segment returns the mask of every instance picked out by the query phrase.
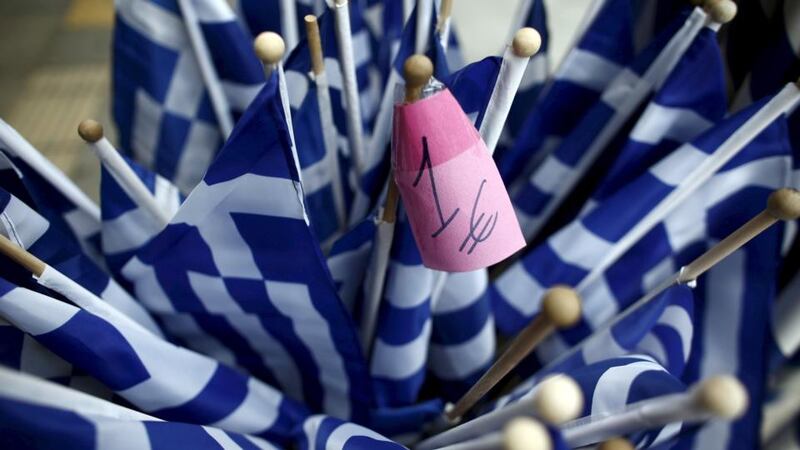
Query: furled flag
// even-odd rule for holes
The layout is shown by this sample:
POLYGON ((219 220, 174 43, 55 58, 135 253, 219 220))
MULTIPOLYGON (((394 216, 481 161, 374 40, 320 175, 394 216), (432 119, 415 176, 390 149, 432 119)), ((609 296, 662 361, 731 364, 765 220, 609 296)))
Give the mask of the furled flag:
POLYGON ((301 434, 298 438, 298 445, 301 450, 400 450, 407 448, 371 430, 355 424, 346 422, 339 419, 321 415, 315 415, 307 418, 302 425, 301 434))
MULTIPOLYGON (((201 179, 224 141, 177 1, 122 0, 115 3, 116 13, 113 42, 113 116, 118 128, 121 150, 143 165, 170 180, 185 192, 191 190, 201 179)), ((234 118, 245 110, 264 82, 263 68, 252 50, 252 41, 245 33, 232 10, 224 0, 202 0, 193 2, 202 33, 234 118)))
POLYGON ((352 321, 340 301, 308 221, 297 167, 278 90, 278 76, 275 72, 236 126, 230 139, 201 182, 186 199, 166 229, 153 238, 122 270, 141 300, 161 320, 167 331, 190 347, 238 367, 280 388, 290 396, 307 404, 312 411, 362 422, 366 419, 371 395, 367 370, 352 321), (271 195, 251 195, 255 192, 267 192, 271 195))
POLYGON ((213 425, 233 432, 253 434, 282 443, 290 439, 292 430, 305 416, 304 408, 272 388, 208 357, 168 343, 140 326, 98 299, 84 310, 55 299, 11 284, 0 279, 0 316, 29 334, 41 344, 68 362, 84 370, 142 411, 163 419, 205 425, 213 425))
MULTIPOLYGON (((18 198, 0 188, 0 232, 11 241, 29 252, 105 301, 142 326, 157 335, 161 336, 160 328, 142 305, 101 269, 92 262, 54 226, 18 198)), ((20 284, 33 289, 41 289, 32 281, 30 272, 18 268, 16 264, 10 262, 2 268, 2 275, 20 284)))
POLYGON ((613 160, 618 150, 619 141, 623 139, 642 107, 672 72, 676 64, 683 58, 697 58, 696 54, 687 54, 689 47, 710 48, 712 53, 718 51, 715 32, 720 24, 708 23, 708 15, 701 8, 696 8, 688 17, 680 16, 610 82, 597 102, 588 109, 585 115, 542 162, 538 167, 512 187, 514 204, 527 240, 531 241, 538 235, 547 236, 549 231, 574 217, 593 185, 613 160))
MULTIPOLYGON (((162 230, 165 224, 161 223, 147 210, 136 203, 125 191, 105 167, 101 166, 100 193, 100 201, 102 221, 101 237, 103 253, 108 267, 114 276, 124 281, 119 272, 132 256, 162 230)), ((174 216, 184 198, 177 187, 164 178, 156 174, 130 159, 122 156, 130 167, 150 192, 159 208, 168 217, 174 216)))
POLYGON ((166 422, 131 409, 8 370, 0 367, 0 379, 2 383, 0 390, 0 442, 9 448, 48 448, 108 450, 118 448, 122 445, 144 450, 182 447, 203 450, 209 450, 222 448, 248 450, 252 449, 277 450, 276 446, 260 438, 224 431, 218 428, 175 422, 166 422))
POLYGON ((325 5, 324 0, 241 0, 237 2, 238 11, 253 37, 264 31, 272 31, 282 36, 286 42, 288 50, 292 50, 299 40, 299 36, 303 29, 303 19, 307 14, 321 15, 325 5))
POLYGON ((78 244, 85 253, 96 262, 100 262, 101 258, 99 249, 100 213, 98 206, 90 199, 61 171, 49 161, 12 127, 0 118, 0 151, 2 155, 0 166, 0 186, 23 199, 63 233, 64 237, 78 244))
POLYGON ((499 161, 503 159, 503 154, 515 141, 520 132, 523 122, 536 103, 542 88, 549 75, 548 51, 549 43, 549 32, 547 24, 547 17, 544 0, 527 0, 519 3, 517 16, 519 20, 518 26, 514 27, 514 31, 524 27, 534 28, 539 34, 541 38, 541 45, 539 50, 529 61, 507 117, 506 124, 494 154, 495 160, 499 161))
POLYGON ((660 283, 699 253, 697 246, 708 238, 709 223, 726 220, 735 206, 727 200, 740 191, 751 189, 775 189, 788 184, 789 151, 781 131, 785 125, 780 118, 731 159, 728 140, 749 119, 761 110, 769 98, 729 118, 704 133, 690 144, 683 145, 591 211, 572 222, 514 265, 494 282, 492 288, 496 319, 503 333, 514 333, 523 327, 538 311, 542 295, 547 287, 560 283, 577 287, 584 300, 584 315, 580 325, 548 341, 539 353, 547 360, 585 336, 660 283), (627 236, 634 230, 643 232, 640 239, 630 242, 627 236), (662 203, 675 198, 688 198, 679 205, 662 203), (719 162, 725 164, 714 173, 719 162))
MULTIPOLYGON (((498 162, 501 174, 509 186, 520 176, 530 174, 544 156, 554 149, 565 135, 570 132, 597 101, 605 89, 664 26, 662 17, 671 16, 677 13, 659 15, 658 27, 651 21, 637 21, 635 2, 628 0, 608 0, 598 3, 598 9, 591 16, 587 26, 574 46, 563 60, 534 107, 523 121, 515 142, 498 162), (638 33, 640 24, 652 26, 646 32, 638 33)), ((685 14, 684 6, 677 15, 685 14)), ((662 3, 679 4, 683 2, 657 2, 662 3)))

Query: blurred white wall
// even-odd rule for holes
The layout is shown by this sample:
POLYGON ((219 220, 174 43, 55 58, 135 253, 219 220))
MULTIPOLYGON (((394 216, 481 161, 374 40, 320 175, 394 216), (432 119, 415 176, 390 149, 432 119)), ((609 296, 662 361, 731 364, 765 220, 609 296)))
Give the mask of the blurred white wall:
MULTIPOLYGON (((499 55, 512 34, 511 25, 517 22, 516 15, 520 0, 453 0, 453 21, 466 62, 476 61, 490 55, 499 55)), ((585 11, 593 0, 544 0, 547 10, 551 40, 549 56, 552 68, 560 61, 569 45, 585 11)))

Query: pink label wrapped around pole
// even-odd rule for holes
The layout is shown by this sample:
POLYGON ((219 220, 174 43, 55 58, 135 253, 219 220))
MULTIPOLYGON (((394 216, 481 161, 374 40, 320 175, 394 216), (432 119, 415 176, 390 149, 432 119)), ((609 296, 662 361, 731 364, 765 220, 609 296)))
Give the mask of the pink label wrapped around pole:
POLYGON ((394 110, 393 149, 394 176, 425 267, 452 272, 470 271, 490 266, 510 256, 526 244, 508 195, 497 169, 479 135, 450 92, 446 89, 427 98, 408 104, 397 105, 394 110))

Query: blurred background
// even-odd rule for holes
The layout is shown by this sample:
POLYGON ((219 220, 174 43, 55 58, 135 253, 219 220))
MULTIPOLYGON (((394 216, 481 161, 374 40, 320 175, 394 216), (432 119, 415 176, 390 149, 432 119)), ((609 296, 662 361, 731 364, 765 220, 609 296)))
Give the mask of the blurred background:
MULTIPOLYGON (((115 135, 110 115, 110 53, 114 11, 112 0, 1 0, 0 5, 0 115, 65 172, 88 194, 96 200, 99 181, 99 163, 76 134, 77 124, 85 118, 95 118, 106 126, 106 135, 115 143, 115 135)), ((510 35, 519 0, 454 0, 453 22, 465 59, 469 62, 501 52, 510 35)), ((558 63, 572 39, 583 13, 591 0, 546 0, 551 38, 551 67, 558 63)))

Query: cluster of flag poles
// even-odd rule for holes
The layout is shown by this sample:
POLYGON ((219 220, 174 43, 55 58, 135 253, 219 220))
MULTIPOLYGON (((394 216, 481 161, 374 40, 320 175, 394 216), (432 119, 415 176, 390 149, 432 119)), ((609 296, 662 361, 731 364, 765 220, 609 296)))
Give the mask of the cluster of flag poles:
POLYGON ((465 65, 460 60, 452 0, 240 1, 235 11, 223 0, 118 0, 113 47, 113 113, 120 137, 117 149, 96 120, 81 121, 77 132, 101 163, 100 205, 95 204, 9 125, 0 121, 0 320, 0 441, 14 448, 244 448, 475 450, 686 448, 708 449, 783 448, 800 445, 797 368, 791 362, 800 346, 797 260, 800 148, 796 133, 800 53, 795 46, 800 10, 791 0, 778 0, 771 8, 739 5, 730 0, 692 1, 594 0, 564 61, 550 74, 547 66, 548 32, 543 1, 524 0, 504 53, 465 65), (742 45, 753 32, 762 33, 757 46, 742 45))

